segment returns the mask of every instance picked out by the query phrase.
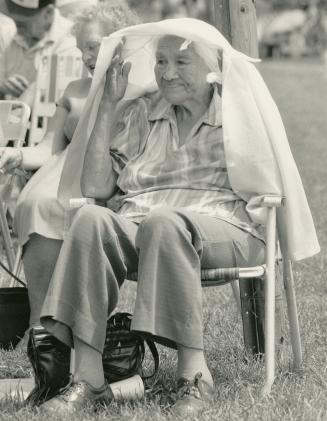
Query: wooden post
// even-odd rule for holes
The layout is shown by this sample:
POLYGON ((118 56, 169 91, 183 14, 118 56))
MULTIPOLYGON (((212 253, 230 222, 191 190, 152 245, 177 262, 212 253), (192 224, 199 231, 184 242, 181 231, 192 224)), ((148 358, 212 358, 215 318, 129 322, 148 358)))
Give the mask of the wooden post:
MULTIPOLYGON (((256 21, 256 14, 254 0, 213 0, 215 20, 215 25, 219 31, 223 34, 236 49, 252 57, 258 57, 258 43, 256 21)), ((240 288, 244 341, 246 350, 256 355, 264 353, 264 288, 263 281, 259 279, 250 279, 240 281, 240 288)), ((283 323, 283 312, 280 288, 277 293, 276 310, 277 317, 276 322, 276 333, 277 343, 282 342, 282 336, 281 327, 283 323)), ((276 282, 277 287, 281 284, 276 282)))
POLYGON ((214 0, 215 20, 215 25, 219 30, 231 43, 237 50, 244 52, 244 53, 253 57, 258 57, 258 44, 256 22, 256 14, 253 0, 214 0))
MULTIPOLYGON (((258 45, 256 33, 256 17, 254 5, 252 0, 214 0, 215 23, 217 28, 228 40, 235 48, 251 56, 258 57, 258 45)), ((250 279, 240 281, 240 292, 244 342, 246 351, 256 355, 264 353, 264 336, 262 314, 263 316, 262 307, 263 301, 258 299, 258 294, 263 297, 263 290, 256 279, 250 279)))
POLYGON ((206 6, 208 23, 215 25, 214 7, 212 0, 205 0, 206 6))

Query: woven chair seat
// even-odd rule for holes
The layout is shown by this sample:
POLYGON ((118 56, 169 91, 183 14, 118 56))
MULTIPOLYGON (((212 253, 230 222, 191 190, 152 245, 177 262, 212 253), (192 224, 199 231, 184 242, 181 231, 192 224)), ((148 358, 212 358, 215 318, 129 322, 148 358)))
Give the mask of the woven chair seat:
MULTIPOLYGON (((259 277, 264 275, 265 270, 265 266, 263 265, 255 267, 247 268, 240 268, 236 267, 232 268, 223 268, 205 269, 201 269, 201 280, 202 286, 214 286, 223 285, 233 281, 245 278, 259 277)), ((131 281, 137 281, 138 277, 138 272, 127 273, 127 279, 131 281)))

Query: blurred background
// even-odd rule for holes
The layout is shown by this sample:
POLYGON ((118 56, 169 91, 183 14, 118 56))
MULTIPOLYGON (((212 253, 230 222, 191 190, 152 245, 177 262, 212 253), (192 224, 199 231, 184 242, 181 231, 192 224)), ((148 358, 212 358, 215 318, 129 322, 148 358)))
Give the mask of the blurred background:
MULTIPOLYGON (((307 57, 325 57, 327 46, 327 0, 255 0, 260 51, 261 58, 279 58, 288 57, 292 58, 307 57)), ((138 11, 144 21, 158 20, 171 17, 189 16, 199 18, 212 23, 211 19, 213 15, 212 0, 129 0, 129 4, 138 11)))

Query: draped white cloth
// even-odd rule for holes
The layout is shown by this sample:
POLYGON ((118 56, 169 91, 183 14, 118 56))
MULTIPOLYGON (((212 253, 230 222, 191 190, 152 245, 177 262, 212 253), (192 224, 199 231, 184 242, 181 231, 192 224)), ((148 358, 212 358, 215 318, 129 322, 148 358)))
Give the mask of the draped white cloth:
POLYGON ((265 210, 260 207, 260 197, 267 194, 279 195, 285 197, 284 206, 278 209, 277 222, 283 254, 294 260, 300 260, 318 253, 320 249, 311 214, 299 174, 290 149, 282 120, 278 110, 262 78, 253 63, 255 59, 248 57, 234 49, 216 28, 202 21, 188 18, 182 18, 138 25, 121 30, 104 39, 101 46, 90 92, 85 108, 70 145, 58 192, 59 199, 65 207, 69 208, 69 198, 74 197, 81 197, 80 179, 84 157, 90 134, 94 125, 99 104, 103 90, 105 73, 111 61, 115 48, 123 36, 126 40, 122 58, 132 63, 125 99, 135 98, 147 92, 157 89, 154 76, 154 40, 163 35, 173 35, 204 44, 223 52, 222 89, 222 108, 224 141, 229 179, 233 190, 248 202, 247 208, 254 221, 264 223, 265 210))

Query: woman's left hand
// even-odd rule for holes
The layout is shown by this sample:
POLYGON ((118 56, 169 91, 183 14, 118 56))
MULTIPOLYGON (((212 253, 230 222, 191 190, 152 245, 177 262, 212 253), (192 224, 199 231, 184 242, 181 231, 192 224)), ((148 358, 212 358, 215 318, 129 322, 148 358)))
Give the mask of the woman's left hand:
POLYGON ((127 86, 129 73, 131 69, 131 62, 124 62, 122 59, 122 52, 125 42, 124 37, 119 43, 114 52, 112 61, 107 71, 106 75, 106 79, 104 91, 104 98, 111 103, 116 103, 122 99, 125 93, 127 86))

